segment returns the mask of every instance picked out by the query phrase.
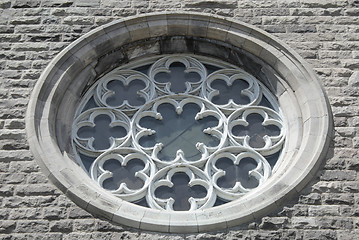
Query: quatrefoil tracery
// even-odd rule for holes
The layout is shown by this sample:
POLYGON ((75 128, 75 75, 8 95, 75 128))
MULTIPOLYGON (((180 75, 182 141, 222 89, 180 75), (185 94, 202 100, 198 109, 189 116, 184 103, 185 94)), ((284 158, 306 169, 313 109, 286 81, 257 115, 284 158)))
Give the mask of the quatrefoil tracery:
POLYGON ((73 124, 73 142, 75 151, 95 159, 90 168, 90 175, 101 187, 106 188, 113 194, 127 201, 136 202, 140 201, 145 197, 149 207, 162 210, 193 210, 213 207, 217 198, 228 202, 239 198, 253 189, 261 186, 270 177, 272 169, 265 157, 270 156, 281 151, 285 138, 285 125, 277 106, 274 98, 268 90, 252 76, 240 69, 221 68, 215 66, 210 70, 211 74, 207 76, 207 70, 204 64, 192 57, 184 56, 166 56, 155 61, 148 69, 147 73, 132 70, 116 69, 100 79, 81 104, 81 108, 73 124), (96 127, 96 116, 104 115, 108 120, 109 129, 124 128, 124 134, 117 136, 110 132, 105 137, 108 144, 104 150, 96 147, 90 129, 96 127), (191 77, 180 82, 179 88, 172 88, 173 74, 180 70, 180 78, 191 77), (97 106, 92 104, 88 111, 83 109, 89 99, 93 99, 97 106), (179 189, 189 192, 180 196, 169 194, 179 189), (253 144, 254 135, 259 140, 257 145, 253 144), (260 105, 264 99, 267 103, 266 107, 260 105), (198 195, 194 194, 194 190, 202 192, 198 195), (230 176, 231 181, 223 183, 230 176), (167 76, 161 80, 159 76, 167 76), (179 205, 180 200, 185 204, 179 205))
POLYGON ((104 77, 101 82, 97 87, 95 97, 96 102, 101 106, 120 109, 124 111, 129 111, 137 109, 141 106, 146 102, 152 99, 155 92, 154 90, 154 86, 151 82, 146 75, 140 72, 132 70, 115 70, 104 77), (115 85, 111 88, 117 88, 115 89, 108 88, 110 84, 115 85), (132 87, 137 91, 130 91, 132 87))
MULTIPOLYGON (((233 143, 236 143, 240 145, 245 147, 254 149, 265 156, 273 154, 280 151, 285 139, 285 131, 284 124, 279 114, 274 111, 270 109, 265 107, 254 106, 240 109, 231 114, 228 121, 228 127, 230 132, 229 136, 233 143), (233 129, 237 126, 249 127, 250 123, 248 121, 250 115, 260 115, 263 120, 259 127, 267 130, 262 132, 261 137, 264 142, 264 145, 254 146, 251 143, 251 136, 248 134, 243 134, 239 133, 238 135, 233 134, 233 129), (270 127, 279 129, 279 134, 276 134, 277 130, 271 131, 267 129, 270 127)), ((257 132, 257 128, 253 133, 257 132)))
POLYGON ((135 172, 133 177, 140 179, 143 183, 142 187, 136 188, 130 188, 123 179, 121 183, 117 188, 110 191, 113 194, 125 200, 133 202, 138 201, 143 198, 146 194, 147 189, 153 176, 155 171, 155 167, 151 159, 143 153, 136 150, 132 148, 121 148, 111 150, 101 155, 92 163, 90 171, 91 178, 95 180, 102 188, 105 181, 114 177, 113 172, 105 168, 104 165, 109 161, 117 161, 122 167, 126 167, 129 162, 134 161, 142 161, 143 168, 135 172))
POLYGON ((205 98, 214 103, 216 103, 215 98, 221 95, 223 99, 223 95, 227 95, 227 103, 218 103, 219 107, 225 110, 233 110, 238 109, 245 106, 257 105, 261 101, 262 97, 262 92, 257 81, 254 77, 243 71, 239 69, 223 69, 215 72, 210 75, 206 80, 203 86, 203 90, 205 98), (228 89, 226 93, 222 92, 218 89, 214 88, 213 84, 219 81, 223 81, 230 87, 237 82, 242 81, 248 84, 248 86, 238 92, 233 92, 237 89, 231 88, 226 88, 228 89), (248 103, 242 104, 239 102, 235 102, 229 95, 238 95, 238 99, 241 95, 246 97, 250 100, 248 103))
MULTIPOLYGON (((224 145, 227 133, 226 124, 224 120, 224 115, 210 103, 202 100, 196 97, 191 97, 187 95, 177 95, 170 98, 166 97, 159 98, 145 106, 134 116, 134 120, 135 126, 132 128, 134 141, 137 146, 150 154, 152 158, 162 166, 169 165, 180 162, 189 163, 197 165, 201 165, 208 157, 212 152, 224 145), (148 117, 162 121, 163 121, 163 117, 159 110, 163 104, 167 104, 172 105, 178 115, 181 115, 187 104, 195 104, 201 110, 195 114, 194 119, 189 119, 189 121, 197 122, 203 119, 211 117, 217 120, 218 122, 215 126, 202 129, 202 134, 206 134, 215 138, 218 139, 218 144, 214 146, 207 145, 202 142, 198 142, 194 143, 197 150, 201 153, 198 159, 190 160, 186 157, 184 151, 176 146, 176 153, 174 157, 165 161, 158 156, 161 150, 166 147, 166 143, 162 142, 158 142, 153 146, 148 146, 148 147, 141 145, 141 139, 156 134, 156 131, 152 128, 145 128, 141 123, 141 119, 148 117)), ((179 122, 183 128, 179 134, 175 135, 175 137, 179 137, 188 130, 185 126, 187 125, 185 121, 181 120, 183 123, 179 122)), ((162 129, 164 131, 172 131, 169 129, 162 129)), ((192 136, 192 138, 196 138, 199 136, 192 136)), ((193 141, 193 139, 189 139, 188 141, 193 141)), ((167 126, 171 128, 171 124, 167 126)))
POLYGON ((154 177, 149 187, 149 193, 147 196, 147 201, 151 208, 158 209, 163 209, 171 211, 174 210, 174 202, 175 200, 171 197, 165 199, 157 197, 155 191, 159 188, 163 186, 170 188, 174 188, 173 177, 176 173, 183 173, 187 175, 189 179, 188 188, 196 186, 200 186, 206 190, 206 195, 203 197, 197 197, 199 198, 191 197, 187 199, 190 205, 189 211, 206 208, 213 206, 215 200, 215 196, 212 185, 204 172, 198 168, 188 164, 179 163, 171 166, 168 166, 158 171, 154 177))
POLYGON ((194 58, 180 56, 182 57, 165 57, 155 62, 152 66, 149 71, 149 76, 152 81, 156 84, 158 90, 163 94, 168 95, 172 95, 176 93, 181 93, 190 94, 195 92, 200 87, 202 82, 206 79, 207 71, 204 65, 194 58), (171 79, 175 79, 175 76, 172 76, 173 72, 171 72, 171 64, 179 63, 184 66, 184 71, 182 75, 184 76, 186 74, 189 76, 190 73, 194 73, 199 76, 199 80, 190 81, 190 78, 181 80, 185 85, 184 91, 176 91, 174 92, 171 88, 171 79), (165 73, 169 75, 169 79, 162 82, 156 81, 156 75, 160 74, 165 73))
MULTIPOLYGON (((82 113, 78 116, 74 122, 73 129, 73 139, 74 143, 86 153, 90 156, 98 156, 98 154, 110 149, 123 145, 126 143, 129 137, 130 129, 130 119, 123 113, 117 110, 113 109, 113 110, 101 107, 103 108, 94 108, 86 111, 82 113), (96 128, 96 118, 102 115, 107 117, 110 120, 107 125, 105 131, 102 129, 97 130, 97 135, 102 138, 102 141, 108 142, 104 148, 94 146, 95 137, 89 135, 89 131, 80 133, 83 128, 91 129, 89 128, 96 128), (126 133, 121 136, 117 135, 118 137, 113 136, 109 130, 111 128, 122 128, 126 133), (83 137, 79 136, 82 135, 83 137)), ((103 142, 100 146, 104 146, 103 142)))

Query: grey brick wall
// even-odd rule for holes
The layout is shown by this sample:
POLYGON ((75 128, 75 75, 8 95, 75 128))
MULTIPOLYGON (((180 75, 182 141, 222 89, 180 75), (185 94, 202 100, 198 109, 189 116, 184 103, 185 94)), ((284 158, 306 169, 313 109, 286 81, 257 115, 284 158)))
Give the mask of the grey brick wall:
POLYGON ((168 0, 0 0, 0 7, 0 239, 182 239, 359 239, 359 150, 359 73, 355 72, 359 69, 359 0, 233 0, 211 1, 186 0, 180 1, 168 0), (221 232, 184 235, 172 235, 144 232, 116 225, 92 216, 72 203, 43 176, 32 155, 26 142, 24 118, 31 91, 41 73, 52 58, 71 42, 90 30, 113 20, 132 15, 163 10, 181 10, 211 13, 234 18, 252 24, 273 34, 288 44, 310 63, 327 91, 334 115, 335 133, 328 155, 313 181, 297 196, 280 209, 263 218, 251 223, 221 232))

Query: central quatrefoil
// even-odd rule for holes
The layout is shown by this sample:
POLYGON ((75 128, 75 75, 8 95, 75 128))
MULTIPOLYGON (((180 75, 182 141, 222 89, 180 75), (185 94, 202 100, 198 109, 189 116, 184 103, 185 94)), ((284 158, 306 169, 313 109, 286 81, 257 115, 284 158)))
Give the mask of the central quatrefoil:
POLYGON ((161 115, 161 119, 157 119, 152 116, 143 117, 140 121, 140 126, 149 129, 154 130, 153 134, 145 135, 139 139, 139 144, 144 147, 153 147, 157 144, 161 144, 162 150, 158 153, 158 157, 160 160, 169 161, 175 159, 179 151, 183 152, 185 160, 194 161, 199 160, 202 154, 198 148, 199 143, 212 147, 219 145, 219 139, 209 134, 209 129, 217 126, 219 121, 213 116, 206 116, 199 120, 198 114, 201 109, 197 104, 191 103, 186 104, 181 112, 176 112, 176 108, 172 104, 164 103, 158 106, 157 112, 161 115))

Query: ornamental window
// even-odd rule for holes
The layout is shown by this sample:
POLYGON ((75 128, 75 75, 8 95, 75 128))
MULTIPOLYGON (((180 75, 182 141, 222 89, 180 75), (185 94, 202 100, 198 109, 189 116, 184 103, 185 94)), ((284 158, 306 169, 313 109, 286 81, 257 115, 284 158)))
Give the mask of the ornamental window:
POLYGON ((73 125, 73 148, 79 163, 100 186, 122 199, 155 209, 189 211, 208 208, 238 199, 267 180, 280 157, 280 153, 285 140, 284 120, 276 99, 265 86, 254 77, 238 67, 197 56, 179 55, 169 55, 143 62, 139 65, 134 64, 130 67, 122 66, 113 70, 98 80, 94 86, 90 88, 81 101, 73 125))
POLYGON ((57 55, 43 72, 32 93, 26 117, 26 127, 30 148, 43 172, 61 191, 79 206, 91 213, 117 223, 144 230, 183 233, 213 231, 237 226, 257 219, 279 208, 311 180, 327 152, 331 136, 332 120, 329 104, 322 87, 308 64, 284 43, 265 32, 242 22, 205 14, 181 12, 177 13, 152 13, 122 19, 95 29, 72 43, 57 55))

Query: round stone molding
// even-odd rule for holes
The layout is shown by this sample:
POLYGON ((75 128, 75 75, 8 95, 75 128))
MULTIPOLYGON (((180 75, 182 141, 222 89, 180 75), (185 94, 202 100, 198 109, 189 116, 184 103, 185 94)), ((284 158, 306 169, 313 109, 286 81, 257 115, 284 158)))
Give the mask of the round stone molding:
MULTIPOLYGON (((284 43, 267 33, 245 23, 211 15, 185 12, 167 12, 140 15, 115 21, 95 29, 72 43, 57 55, 43 72, 34 89, 29 104, 26 117, 26 129, 31 150, 45 175, 76 204, 93 214, 104 217, 114 222, 143 230, 185 233, 211 231, 237 226, 263 216, 276 209, 298 192, 313 178, 328 149, 332 128, 332 115, 325 93, 312 70, 304 60, 284 43), (165 54, 177 54, 180 53, 205 56, 224 61, 241 68, 259 80, 275 97, 285 121, 276 123, 287 130, 280 158, 272 170, 272 176, 264 176, 266 181, 257 188, 247 193, 240 198, 219 206, 183 212, 158 210, 139 206, 121 199, 95 184, 77 162, 72 147, 72 124, 83 95, 98 79, 125 63, 129 66, 135 62, 165 54)), ((224 111, 233 112, 231 117, 242 118, 237 124, 246 122, 247 109, 237 110, 236 104, 223 105, 224 111)), ((129 120, 119 112, 115 114, 106 112, 104 107, 103 113, 119 126, 126 128, 129 120)), ((97 94, 104 106, 111 92, 104 91, 97 94)), ((79 139, 78 143, 85 151, 92 147, 91 143, 79 139)), ((173 171, 180 172, 191 171, 191 167, 185 168, 179 163, 173 171)), ((130 111, 133 107, 129 102, 117 107, 124 111, 130 111)), ((90 111, 83 113, 83 119, 92 119, 97 115, 90 111)), ((142 93, 145 98, 150 98, 151 86, 147 86, 142 93)), ((223 72, 224 80, 230 82, 231 72, 223 72)), ((276 119, 276 114, 264 111, 262 115, 276 119)), ((245 145, 247 139, 239 137, 233 140, 245 145)), ((98 175, 94 172, 95 178, 107 179, 105 172, 98 175)), ((187 86, 187 92, 196 91, 197 85, 187 86)), ((120 144, 127 141, 127 135, 113 144, 120 144)), ((277 142, 282 144, 282 139, 271 139, 274 148, 277 142)), ((157 178, 162 178, 162 173, 172 171, 166 166, 157 178)), ((122 76, 133 73, 124 71, 115 74, 122 76)), ((163 85, 162 92, 170 91, 169 86, 163 85)), ((97 162, 101 168, 104 159, 100 157, 97 162)), ((143 179, 151 188, 151 184, 143 173, 143 179)), ((212 169, 218 157, 213 156, 210 161, 213 161, 212 169)), ((114 156, 117 151, 132 151, 126 148, 122 150, 113 150, 114 156)), ((137 80, 146 77, 138 72, 137 80)), ((117 158, 119 162, 132 160, 117 158)), ((223 197, 233 193, 223 192, 223 197)), ((139 159, 146 159, 139 152, 139 159)), ((254 151, 247 154, 257 155, 254 151)), ((227 149, 235 152, 239 149, 227 149)), ((192 62, 193 67, 195 69, 196 63, 192 62)), ((256 97, 249 96, 251 101, 256 97)), ((154 205, 163 203, 153 202, 154 205)))

